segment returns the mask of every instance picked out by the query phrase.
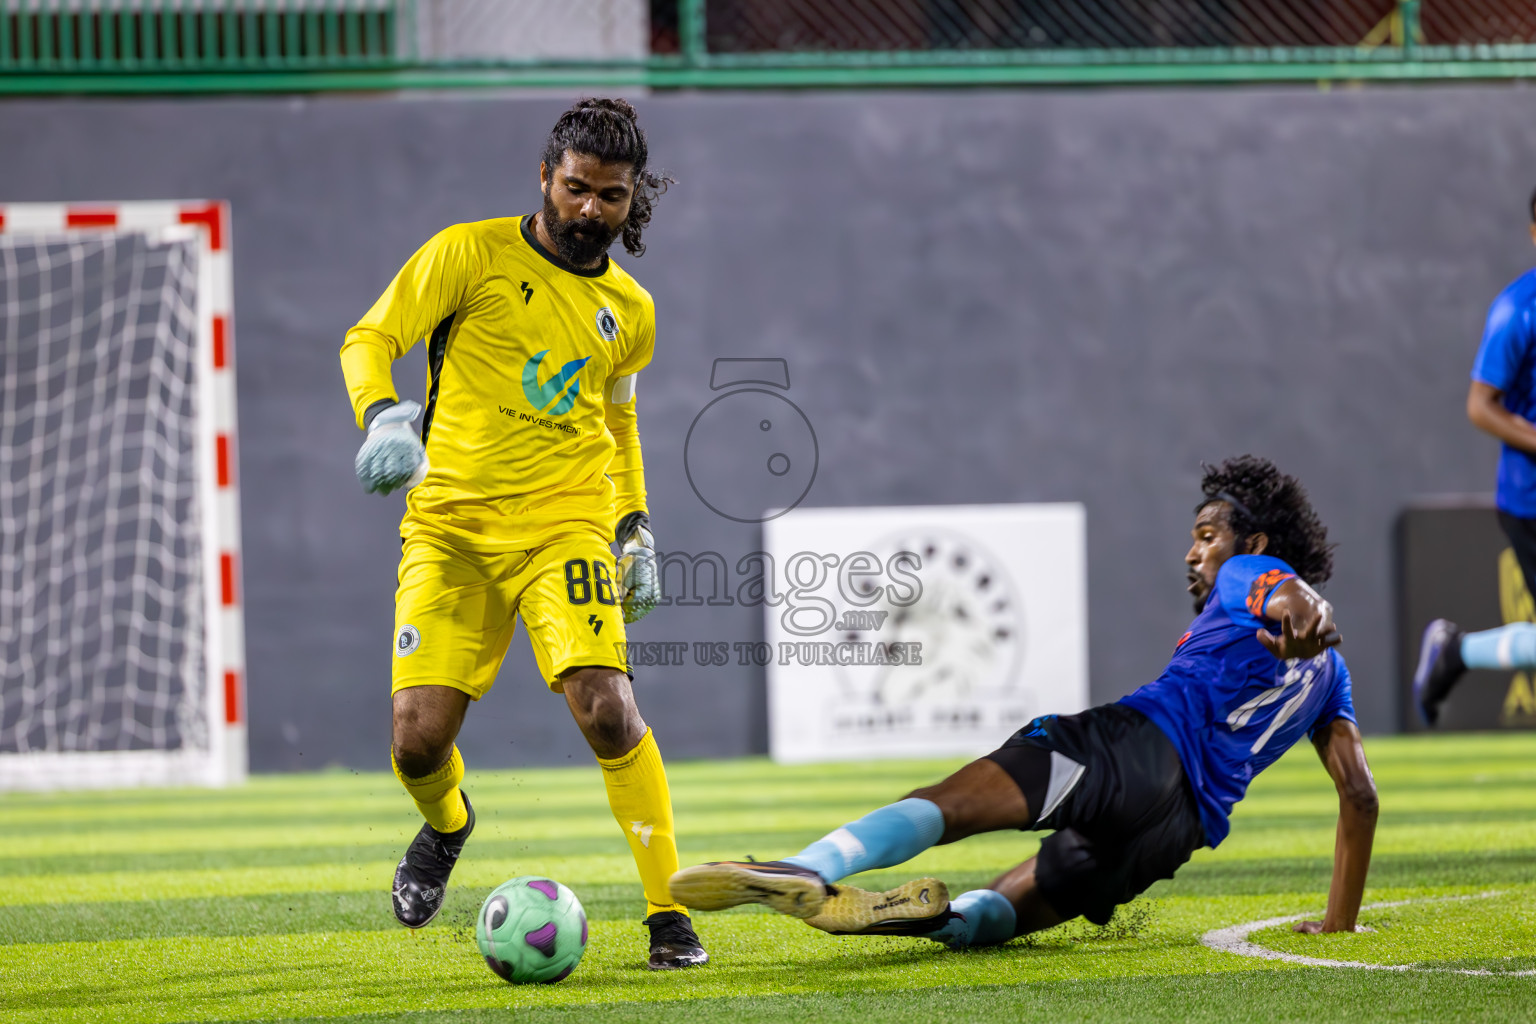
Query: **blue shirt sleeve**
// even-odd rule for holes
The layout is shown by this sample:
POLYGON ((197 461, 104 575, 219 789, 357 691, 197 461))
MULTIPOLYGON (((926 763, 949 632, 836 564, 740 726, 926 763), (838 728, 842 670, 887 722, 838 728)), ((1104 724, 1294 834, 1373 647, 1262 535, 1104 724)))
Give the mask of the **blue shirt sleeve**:
POLYGON ((1334 687, 1318 715, 1308 730, 1309 738, 1313 737, 1317 731, 1325 727, 1335 720, 1341 718, 1353 723, 1357 722, 1353 705, 1351 679, 1342 657, 1337 652, 1330 650, 1329 654, 1334 677, 1334 687))
POLYGON ((1489 310, 1482 339, 1471 374, 1472 379, 1489 385, 1504 392, 1510 391, 1517 382, 1519 370, 1529 346, 1529 336, 1520 304, 1512 293, 1513 287, 1506 290, 1497 297, 1489 310))
POLYGON ((1275 588, 1296 575, 1288 564, 1277 558, 1265 555, 1235 555, 1223 564, 1217 575, 1215 595, 1234 623, 1249 625, 1256 629, 1265 626, 1264 611, 1275 588))

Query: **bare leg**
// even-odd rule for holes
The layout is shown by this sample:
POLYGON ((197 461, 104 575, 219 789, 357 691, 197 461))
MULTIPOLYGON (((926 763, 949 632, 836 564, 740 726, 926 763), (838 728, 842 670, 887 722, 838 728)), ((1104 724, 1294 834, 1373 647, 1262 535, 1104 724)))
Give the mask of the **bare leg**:
MULTIPOLYGON (((930 937, 957 946, 991 945, 1059 924, 1063 919, 1041 894, 1035 877, 1035 857, 997 877, 987 889, 968 892, 957 897, 951 907, 960 915, 951 918, 930 937)), ((943 813, 944 827, 941 844, 983 832, 1024 828, 1034 825, 1035 816, 1013 775, 991 759, 982 759, 968 765, 938 785, 916 791, 911 795, 937 804, 943 813)))
POLYGON ((615 759, 634 750, 646 735, 647 727, 635 702, 629 680, 625 673, 610 668, 588 667, 573 670, 561 678, 565 696, 574 719, 596 756, 602 759, 615 759))
POLYGON ((462 725, 469 702, 468 694, 452 687, 440 685, 423 685, 400 690, 393 695, 392 751, 399 771, 409 778, 424 778, 441 769, 451 756, 455 738, 462 725))
POLYGON ((1046 901, 1040 892, 1035 877, 1036 858, 1031 858, 1016 867, 1002 874, 987 887, 1001 893, 1013 904, 1016 915, 1015 937, 1055 926, 1064 920, 1046 901))
POLYGON ((450 874, 473 827, 473 811, 458 785, 463 777, 463 760, 456 756, 455 739, 462 724, 469 697, 461 691, 445 685, 426 685, 400 690, 393 695, 392 757, 396 774, 426 822, 397 867, 392 885, 392 903, 397 920, 411 928, 421 928, 433 920, 440 911, 450 874))
POLYGON ((986 832, 1027 828, 1034 819, 1022 792, 1009 774, 993 760, 982 758, 968 764, 938 784, 913 791, 908 797, 928 800, 938 806, 944 817, 944 832, 939 842, 944 845, 969 836, 986 832))
POLYGON ((807 869, 829 884, 864 871, 901 864, 934 845, 948 843, 978 833, 1027 827, 1031 821, 1031 812, 1020 789, 1008 772, 988 758, 968 764, 938 784, 918 789, 899 801, 874 810, 855 821, 851 821, 787 859, 792 868, 807 869))

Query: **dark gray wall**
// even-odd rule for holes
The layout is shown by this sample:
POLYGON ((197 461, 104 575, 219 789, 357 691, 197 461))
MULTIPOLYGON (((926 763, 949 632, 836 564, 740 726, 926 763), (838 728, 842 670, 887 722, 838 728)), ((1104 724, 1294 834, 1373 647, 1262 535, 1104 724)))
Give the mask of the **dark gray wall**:
MULTIPOLYGON (((1088 505, 1092 696, 1111 700, 1155 675, 1189 619, 1181 565, 1201 461, 1252 450, 1303 476, 1340 546, 1332 586, 1366 728, 1395 729, 1391 523, 1411 494, 1490 489, 1497 451, 1462 415, 1466 376, 1488 300, 1532 261, 1521 208, 1536 175, 1533 95, 1520 88, 1355 90, 666 95, 641 102, 655 155, 681 182, 659 205, 645 259, 624 261, 657 297, 660 342, 639 389, 653 514, 662 545, 738 555, 757 547, 760 530, 714 517, 688 488, 681 448, 718 356, 782 356, 790 362, 794 398, 820 436, 821 468, 807 505, 1081 500, 1088 505)), ((8 103, 0 106, 0 197, 7 201, 211 197, 233 201, 252 761, 256 769, 385 764, 395 527, 402 502, 362 495, 350 469, 356 442, 335 353, 343 334, 417 244, 448 223, 534 210, 541 138, 567 99, 458 98, 8 103)), ((761 670, 688 668, 642 672, 640 698, 671 755, 723 755, 764 749, 761 670)), ((494 765, 588 757, 558 698, 544 692, 520 638, 494 692, 473 710, 462 743, 472 763, 494 765)), ((758 608, 662 608, 634 630, 634 639, 758 639, 758 608)), ((396 377, 408 394, 420 389, 420 352, 396 377)))

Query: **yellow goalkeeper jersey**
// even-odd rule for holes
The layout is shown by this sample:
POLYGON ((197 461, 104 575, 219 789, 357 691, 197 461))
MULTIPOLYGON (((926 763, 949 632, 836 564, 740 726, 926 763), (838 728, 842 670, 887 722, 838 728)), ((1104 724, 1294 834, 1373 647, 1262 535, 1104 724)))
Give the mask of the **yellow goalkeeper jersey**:
POLYGON ((366 409, 382 399, 398 400, 390 365, 423 338, 428 339, 429 374, 422 434, 431 469, 423 482, 409 492, 401 536, 428 533, 477 550, 527 550, 586 522, 611 537, 617 518, 647 506, 633 392, 635 374, 650 361, 654 346, 654 305, 651 295, 610 259, 593 271, 574 270, 544 249, 532 233, 531 218, 517 217, 456 225, 438 233, 410 258, 372 308, 346 335, 340 359, 359 427, 366 409))

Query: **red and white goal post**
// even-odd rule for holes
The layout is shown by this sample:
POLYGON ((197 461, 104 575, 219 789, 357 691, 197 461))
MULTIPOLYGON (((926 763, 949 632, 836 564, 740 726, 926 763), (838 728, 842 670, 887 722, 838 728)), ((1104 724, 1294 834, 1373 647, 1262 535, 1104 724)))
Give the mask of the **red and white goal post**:
POLYGON ((231 232, 229 204, 215 201, 0 204, 0 789, 57 789, 191 784, 218 786, 242 781, 247 770, 232 312, 231 232))

